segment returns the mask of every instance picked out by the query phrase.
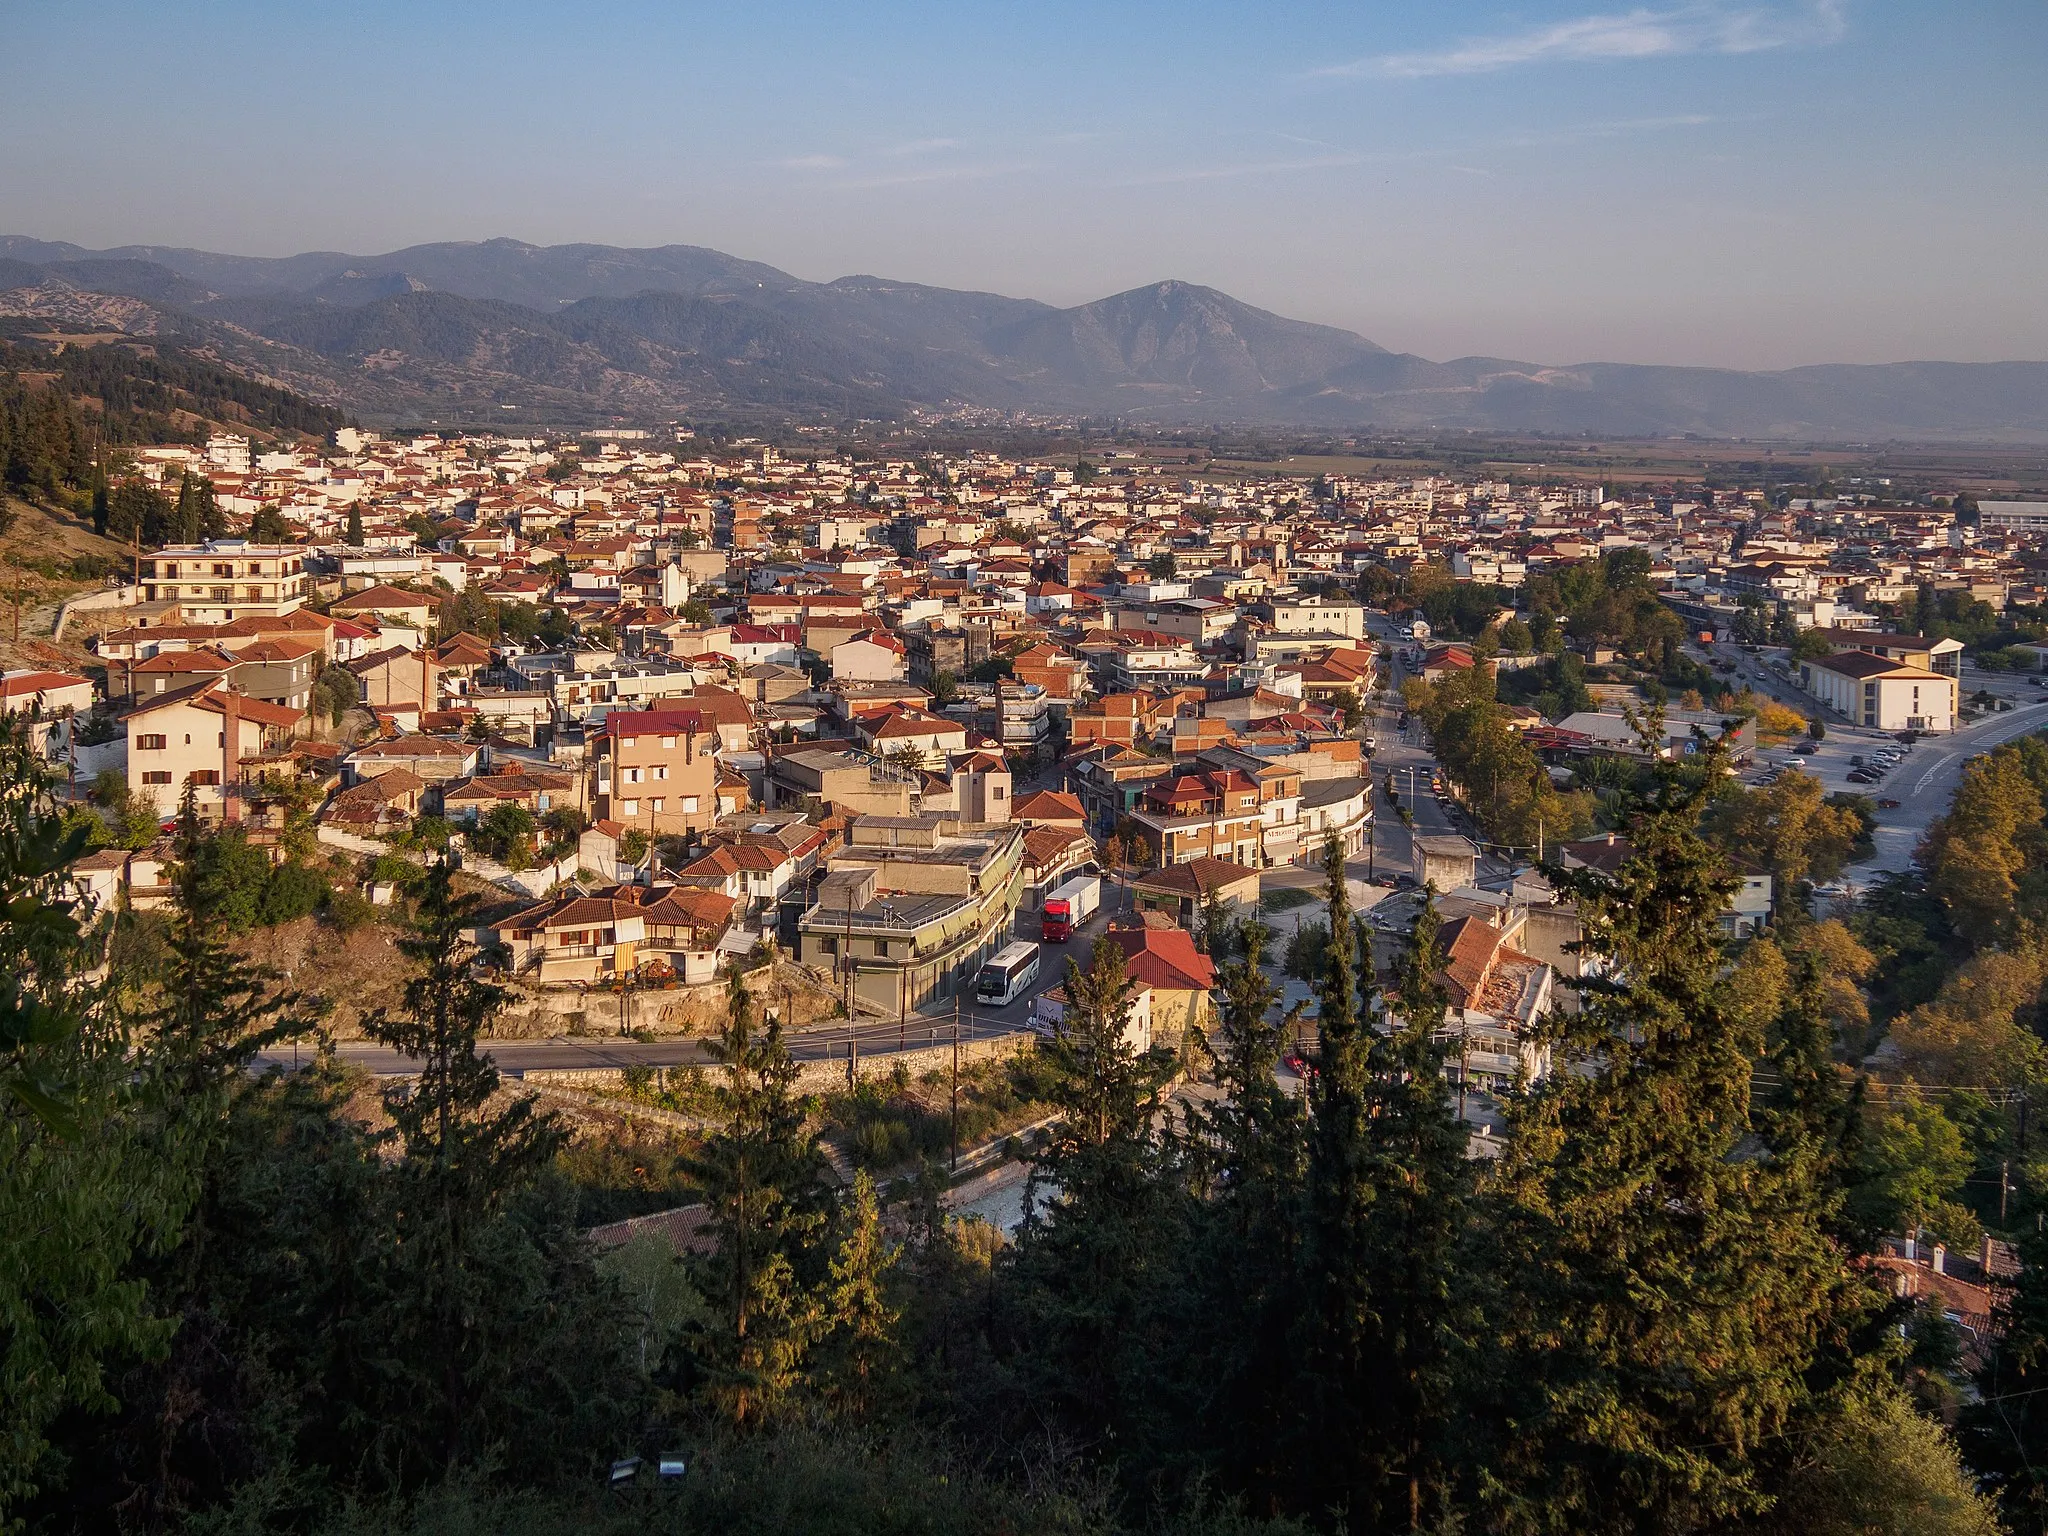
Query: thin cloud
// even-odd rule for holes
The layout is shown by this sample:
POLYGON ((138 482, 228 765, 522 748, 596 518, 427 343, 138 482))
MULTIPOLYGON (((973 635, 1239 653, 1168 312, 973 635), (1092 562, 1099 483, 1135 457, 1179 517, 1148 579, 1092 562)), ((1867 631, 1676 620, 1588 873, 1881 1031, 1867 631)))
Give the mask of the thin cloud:
POLYGON ((961 140, 940 137, 915 140, 892 146, 884 152, 895 157, 911 156, 936 152, 959 147, 961 140))
POLYGON ((1122 180, 1112 184, 1121 187, 1164 185, 1258 175, 1272 175, 1316 169, 1351 167, 1366 163, 1371 157, 1360 154, 1344 154, 1291 160, 1230 164, 1174 170, 1122 180))
POLYGON ((1027 172, 1038 168, 1034 164, 970 165, 932 168, 904 173, 856 178, 843 181, 838 184, 845 189, 865 190, 933 183, 974 181, 1027 172))
POLYGON ((779 162, 782 168, 800 171, 826 171, 844 169, 848 162, 840 157, 824 154, 814 154, 786 159, 779 162))
POLYGON ((1733 8, 1716 4, 1693 4, 1666 10, 1637 9, 1623 13, 1584 16, 1517 33, 1469 40, 1446 49, 1378 55, 1318 70, 1317 75, 1341 77, 1369 76, 1412 79, 1483 74, 1543 63, 1634 60, 1697 54, 1737 55, 1793 47, 1821 46, 1838 41, 1846 31, 1844 0, 1814 0, 1795 7, 1733 8))
POLYGON ((1704 126, 1730 120, 1707 114, 1678 114, 1673 115, 1587 122, 1543 130, 1533 130, 1510 134, 1495 141, 1501 148, 1535 148, 1673 129, 1704 126))

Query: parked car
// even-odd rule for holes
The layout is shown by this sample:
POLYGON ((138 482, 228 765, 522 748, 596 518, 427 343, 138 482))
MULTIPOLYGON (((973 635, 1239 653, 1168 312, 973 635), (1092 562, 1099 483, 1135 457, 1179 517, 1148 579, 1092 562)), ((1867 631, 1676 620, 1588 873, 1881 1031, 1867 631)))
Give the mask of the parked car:
POLYGON ((1850 764, 1852 768, 1860 768, 1866 765, 1866 759, 1864 755, 1859 754, 1850 756, 1850 764))
POLYGON ((1847 777, 1852 782, 1867 784, 1875 784, 1882 776, 1867 769, 1859 769, 1851 772, 1847 777))

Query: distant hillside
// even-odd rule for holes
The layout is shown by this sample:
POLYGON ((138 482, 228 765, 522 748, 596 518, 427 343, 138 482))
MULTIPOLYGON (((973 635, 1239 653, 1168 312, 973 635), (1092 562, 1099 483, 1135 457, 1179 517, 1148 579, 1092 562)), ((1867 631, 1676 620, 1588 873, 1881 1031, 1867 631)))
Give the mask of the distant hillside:
POLYGON ((0 323, 0 493, 39 500, 51 508, 74 511, 85 506, 108 446, 200 440, 220 428, 239 429, 265 437, 326 436, 349 419, 339 408, 315 402, 162 339, 135 341, 87 335, 76 339, 18 320, 0 323))
POLYGON ((0 237, 0 313, 164 338, 374 420, 568 421, 713 412, 890 418, 916 408, 973 407, 1041 414, 1111 415, 1166 424, 1238 423, 1354 430, 1422 428, 1811 439, 1966 438, 2048 441, 2048 363, 1828 365, 1770 373, 1593 363, 1558 366, 1482 357, 1438 362, 1388 351, 1353 333, 1276 316, 1199 285, 1169 280, 1072 308, 860 276, 819 284, 701 247, 534 246, 511 240, 423 245, 374 257, 322 252, 268 259, 145 245, 100 252, 22 237, 0 237))

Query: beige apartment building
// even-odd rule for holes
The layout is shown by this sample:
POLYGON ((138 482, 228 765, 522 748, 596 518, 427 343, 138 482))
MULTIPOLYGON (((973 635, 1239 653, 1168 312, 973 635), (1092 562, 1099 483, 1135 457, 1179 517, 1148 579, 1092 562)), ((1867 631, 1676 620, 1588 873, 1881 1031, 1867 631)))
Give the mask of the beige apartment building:
POLYGON ((176 602, 185 621, 195 623, 227 623, 249 617, 280 617, 302 606, 309 584, 304 569, 304 552, 299 546, 254 544, 245 539, 221 539, 188 546, 166 546, 140 562, 144 602, 176 602))
POLYGON ((595 817, 656 835, 708 830, 718 817, 718 728, 697 709, 667 708, 652 711, 611 711, 591 743, 595 780, 595 817))

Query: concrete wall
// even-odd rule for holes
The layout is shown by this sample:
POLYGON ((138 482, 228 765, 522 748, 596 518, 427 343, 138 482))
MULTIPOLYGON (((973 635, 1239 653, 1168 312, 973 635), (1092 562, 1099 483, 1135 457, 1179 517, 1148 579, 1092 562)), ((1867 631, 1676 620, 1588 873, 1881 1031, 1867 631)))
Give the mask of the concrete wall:
POLYGON ((67 626, 73 616, 80 613, 105 611, 134 606, 140 602, 142 593, 141 586, 125 585, 73 598, 61 606, 54 623, 52 634, 52 641, 62 641, 67 626))

